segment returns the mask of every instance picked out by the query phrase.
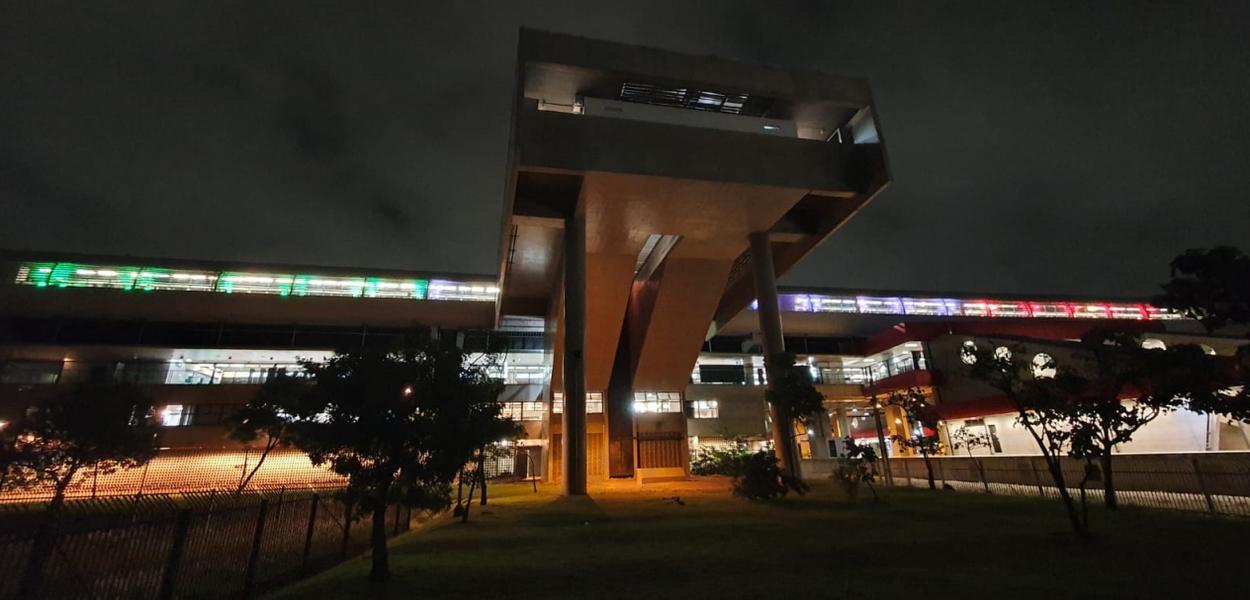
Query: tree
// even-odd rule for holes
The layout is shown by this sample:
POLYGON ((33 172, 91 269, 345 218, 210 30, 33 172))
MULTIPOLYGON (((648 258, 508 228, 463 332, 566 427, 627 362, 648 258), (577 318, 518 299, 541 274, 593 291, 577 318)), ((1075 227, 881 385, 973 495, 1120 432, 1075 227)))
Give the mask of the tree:
MULTIPOLYGON (((788 353, 781 353, 767 358, 769 365, 768 372, 772 378, 765 393, 766 400, 776 411, 776 417, 783 426, 780 431, 793 432, 792 421, 796 419, 805 422, 824 410, 823 397, 816 389, 805 368, 795 365, 795 355, 788 353)), ((783 474, 784 483, 799 493, 805 493, 807 487, 802 483, 799 470, 799 462, 792 433, 786 433, 782 439, 774 439, 774 443, 783 474)))
POLYGON ((39 530, 33 542, 19 592, 20 597, 40 597, 46 563, 53 550, 53 523, 64 505, 66 493, 76 476, 88 467, 97 476, 146 464, 158 451, 158 430, 152 419, 153 408, 150 399, 133 386, 121 384, 102 384, 69 388, 37 407, 14 425, 13 442, 8 453, 10 485, 21 488, 52 486, 53 495, 48 507, 49 519, 39 530))
POLYGON ((264 441, 254 466, 240 479, 235 495, 241 494, 257 473, 273 450, 290 443, 295 423, 312 417, 304 399, 308 396, 309 382, 301 379, 285 375, 278 375, 267 380, 247 403, 224 420, 231 438, 246 444, 250 444, 263 437, 264 441))
POLYGON ((1118 505, 1114 482, 1113 459, 1115 447, 1130 442, 1141 429, 1162 415, 1190 405, 1196 408, 1207 404, 1220 388, 1215 361, 1195 345, 1176 345, 1163 349, 1144 349, 1139 334, 1104 330, 1093 330, 1082 337, 1075 360, 1079 364, 1068 372, 1066 389, 1071 395, 1065 404, 1071 416, 1070 455, 1099 465, 1099 472, 1090 471, 1087 479, 1100 478, 1103 485, 1105 507, 1115 510, 1118 505))
POLYGON ((973 451, 980 448, 989 448, 992 444, 990 437, 987 433, 979 433, 964 425, 950 432, 951 445, 953 450, 964 449, 973 461, 981 478, 986 493, 991 493, 983 465, 979 458, 974 455, 973 451))
POLYGON ((732 478, 731 491, 734 495, 751 500, 770 500, 784 497, 791 489, 801 494, 806 492, 807 486, 801 482, 796 482, 790 479, 780 466, 778 458, 772 453, 763 450, 743 455, 732 462, 732 478))
POLYGON ((1066 401, 1073 396, 1080 383, 1065 370, 1058 370, 1053 360, 1047 357, 1040 365, 1017 358, 1023 353, 1022 347, 994 346, 986 340, 981 340, 981 344, 965 344, 960 351, 969 376, 982 381, 999 391, 1011 401, 1016 410, 1016 421, 1036 442, 1062 502, 1074 533, 1082 537, 1088 536, 1088 523, 1076 509, 1075 502, 1069 493, 1062 467, 1062 460, 1071 447, 1072 412, 1066 401), (1054 377, 1043 377, 1038 375, 1054 372, 1054 377))
POLYGON ((928 485, 930 489, 936 489, 933 465, 930 457, 940 451, 941 443, 937 434, 938 416, 932 405, 928 403, 923 393, 918 388, 912 388, 906 391, 892 394, 886 403, 899 407, 907 417, 910 425, 914 428, 910 435, 897 435, 892 438, 904 447, 920 454, 927 469, 928 485))
MULTIPOLYGON (((464 437, 474 445, 474 467, 470 473, 473 477, 466 503, 462 505, 457 501, 457 509, 463 523, 468 521, 474 490, 479 489, 480 505, 487 505, 487 486, 486 461, 491 458, 498 458, 507 454, 504 444, 524 434, 520 424, 502 416, 502 404, 496 400, 498 392, 489 401, 471 403, 464 437)), ((466 473, 463 467, 459 478, 463 483, 466 473)), ((484 369, 489 369, 488 365, 480 365, 484 369)))
POLYGON ((434 343, 391 351, 368 349, 338 353, 322 364, 304 364, 313 382, 302 402, 303 409, 316 417, 297 422, 291 438, 293 444, 307 453, 314 464, 325 465, 348 480, 347 492, 359 514, 372 516, 372 559, 370 580, 381 582, 389 578, 389 560, 386 543, 386 509, 391 502, 403 502, 429 510, 444 510, 451 502, 451 485, 462 466, 474 457, 482 439, 471 435, 476 419, 499 415, 498 396, 502 385, 488 376, 484 366, 468 364, 462 351, 452 346, 434 343))
POLYGON ((8 452, 10 486, 24 488, 51 485, 53 493, 49 506, 50 511, 61 510, 67 490, 77 476, 88 467, 97 476, 143 465, 156 454, 158 447, 158 429, 152 418, 152 401, 136 387, 125 384, 101 384, 72 387, 36 407, 24 418, 11 425, 13 441, 8 452))
MULTIPOLYGON (((1209 333, 1231 325, 1250 325, 1250 258, 1237 248, 1220 246, 1209 250, 1191 249, 1171 261, 1171 279, 1162 285, 1164 292, 1153 299, 1156 306, 1177 310, 1189 317, 1198 320, 1209 333)), ((1189 400, 1191 410, 1223 416, 1231 420, 1250 421, 1250 346, 1242 346, 1238 350, 1234 368, 1220 374, 1220 380, 1227 384, 1227 388, 1219 393, 1189 400)))
POLYGON ((851 500, 855 500, 858 495, 859 483, 864 483, 872 493, 874 502, 880 500, 872 483, 875 479, 875 465, 877 458, 876 452, 871 446, 857 444, 852 437, 846 436, 843 443, 845 451, 838 459, 833 475, 834 479, 841 484, 846 494, 851 500))
POLYGON ((1179 311, 1191 318, 1198 320, 1210 333, 1229 324, 1250 324, 1250 258, 1235 247, 1220 246, 1209 250, 1191 249, 1171 261, 1171 280, 1162 285, 1163 292, 1152 300, 1154 305, 1179 311))

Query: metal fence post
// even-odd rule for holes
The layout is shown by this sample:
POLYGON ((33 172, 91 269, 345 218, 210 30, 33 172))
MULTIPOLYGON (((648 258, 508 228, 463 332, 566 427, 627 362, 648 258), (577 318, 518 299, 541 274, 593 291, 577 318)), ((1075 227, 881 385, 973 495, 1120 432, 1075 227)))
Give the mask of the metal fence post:
POLYGON ((905 459, 900 461, 904 468, 904 473, 908 488, 912 486, 909 464, 911 464, 905 459))
POLYGON ((258 509, 257 522, 245 577, 243 594, 243 598, 252 598, 254 593, 254 587, 263 539, 265 522, 268 508, 268 498, 261 500, 258 509))
POLYGON ((311 496, 310 505, 307 531, 305 536, 301 562, 301 571, 307 571, 312 547, 316 522, 319 499, 319 495, 315 493, 311 496))
POLYGON ((348 556, 348 552, 350 537, 350 532, 352 521, 351 517, 352 509, 352 504, 348 502, 344 502, 344 512, 343 531, 340 550, 340 560, 346 560, 348 556))
POLYGON ((178 571, 184 553, 192 512, 189 508, 179 511, 175 527, 173 540, 168 558, 162 577, 161 586, 157 597, 163 600, 173 599, 176 587, 178 571))
POLYGON ((1206 483, 1204 475, 1201 469, 1197 458, 1192 458, 1191 463, 1196 476, 1199 489, 1204 497, 1209 512, 1213 514, 1217 512, 1216 507, 1211 494, 1206 483))

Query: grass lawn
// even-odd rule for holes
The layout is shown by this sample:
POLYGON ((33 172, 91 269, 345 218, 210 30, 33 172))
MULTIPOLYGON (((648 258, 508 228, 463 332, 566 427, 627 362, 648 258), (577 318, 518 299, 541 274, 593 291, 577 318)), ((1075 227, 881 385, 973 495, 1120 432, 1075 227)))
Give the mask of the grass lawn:
POLYGON ((929 594, 941 598, 1131 598, 1250 597, 1250 521, 1131 509, 1092 513, 1094 540, 1077 542, 1067 532, 1061 506, 1055 501, 916 489, 887 490, 877 505, 866 499, 850 504, 827 483, 818 483, 811 494, 774 503, 750 503, 731 497, 720 480, 644 488, 591 489, 591 498, 563 499, 554 487, 494 486, 489 507, 474 506, 471 522, 463 525, 441 516, 392 543, 392 580, 381 587, 366 582, 367 561, 360 558, 276 593, 275 598, 632 598, 753 598, 791 596, 798 598, 872 598, 929 594))

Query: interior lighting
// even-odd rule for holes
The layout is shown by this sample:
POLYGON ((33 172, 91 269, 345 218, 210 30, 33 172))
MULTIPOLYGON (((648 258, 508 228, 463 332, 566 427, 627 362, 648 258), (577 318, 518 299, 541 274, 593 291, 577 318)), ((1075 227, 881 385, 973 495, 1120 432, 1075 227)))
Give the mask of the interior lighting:
POLYGON ((483 281, 474 282, 441 280, 384 278, 357 276, 298 275, 260 272, 241 272, 174 269, 150 266, 97 265, 65 262, 26 262, 19 265, 13 284, 44 288, 100 288, 121 290, 207 292, 234 294, 267 294, 285 296, 326 296, 481 302, 495 302, 500 292, 499 287, 483 281))

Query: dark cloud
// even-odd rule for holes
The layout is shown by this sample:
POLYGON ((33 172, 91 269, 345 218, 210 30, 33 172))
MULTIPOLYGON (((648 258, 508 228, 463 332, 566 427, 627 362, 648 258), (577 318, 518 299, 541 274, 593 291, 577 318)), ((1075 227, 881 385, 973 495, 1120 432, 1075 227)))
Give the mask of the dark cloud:
POLYGON ((8 2, 0 10, 0 247, 488 273, 497 267, 516 35, 521 24, 672 49, 871 78, 896 180, 886 192, 785 279, 791 285, 1124 295, 1150 293, 1171 256, 1192 245, 1247 244, 1250 133, 1250 48, 1244 42, 1245 3, 1041 2, 782 3, 653 1, 632 3, 536 2, 257 3, 166 1, 147 3, 8 2))

